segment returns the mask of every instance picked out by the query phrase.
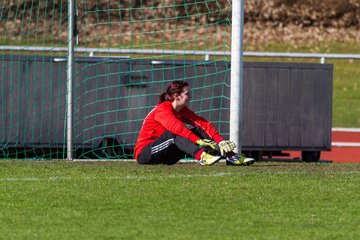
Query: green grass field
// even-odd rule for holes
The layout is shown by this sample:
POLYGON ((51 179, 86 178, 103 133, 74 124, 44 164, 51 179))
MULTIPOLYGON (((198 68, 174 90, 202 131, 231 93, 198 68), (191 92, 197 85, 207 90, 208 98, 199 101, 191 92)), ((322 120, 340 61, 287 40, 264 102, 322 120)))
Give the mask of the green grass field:
POLYGON ((359 198, 360 164, 259 162, 249 167, 230 167, 222 163, 209 167, 204 167, 188 163, 169 166, 141 166, 131 162, 78 162, 56 161, 0 161, 0 184, 1 188, 0 203, 0 239, 239 239, 360 239, 359 229, 360 217, 359 198))

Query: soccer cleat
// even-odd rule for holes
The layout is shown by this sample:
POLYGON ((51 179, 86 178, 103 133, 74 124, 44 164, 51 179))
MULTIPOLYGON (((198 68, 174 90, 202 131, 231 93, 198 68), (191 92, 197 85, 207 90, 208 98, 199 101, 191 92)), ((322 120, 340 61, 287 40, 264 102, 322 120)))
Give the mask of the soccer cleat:
POLYGON ((221 156, 214 156, 205 152, 204 151, 201 155, 199 162, 199 164, 205 166, 209 166, 214 164, 220 160, 221 156))
POLYGON ((229 165, 245 166, 253 164, 255 161, 255 159, 253 158, 248 158, 243 154, 240 155, 236 154, 230 157, 226 157, 226 164, 229 165))

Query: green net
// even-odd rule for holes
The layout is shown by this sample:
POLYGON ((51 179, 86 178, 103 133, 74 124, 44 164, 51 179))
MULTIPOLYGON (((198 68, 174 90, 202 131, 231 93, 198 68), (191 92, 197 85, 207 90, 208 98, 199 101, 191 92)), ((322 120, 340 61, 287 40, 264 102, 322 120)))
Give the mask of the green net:
MULTIPOLYGON (((133 147, 144 118, 157 102, 159 95, 171 80, 187 80, 192 88, 193 100, 190 106, 194 111, 212 121, 223 135, 228 134, 229 105, 229 80, 230 70, 227 52, 230 48, 230 21, 231 5, 228 1, 214 0, 201 1, 183 0, 89 1, 75 1, 75 51, 73 81, 72 137, 74 158, 89 158, 106 159, 133 158, 133 147)), ((0 158, 38 158, 61 159, 66 158, 67 65, 68 1, 10 1, 3 1, 0 9, 2 38, 1 63, 0 158)))

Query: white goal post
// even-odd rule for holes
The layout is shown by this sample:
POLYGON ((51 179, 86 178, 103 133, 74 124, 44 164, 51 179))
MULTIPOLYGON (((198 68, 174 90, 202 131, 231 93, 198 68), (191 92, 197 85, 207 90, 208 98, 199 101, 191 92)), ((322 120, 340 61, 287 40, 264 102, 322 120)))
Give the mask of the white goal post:
POLYGON ((244 10, 244 0, 232 0, 232 25, 231 48, 231 79, 230 112, 230 139, 236 143, 238 152, 241 152, 241 144, 242 120, 243 98, 242 100, 243 92, 243 40, 244 10))

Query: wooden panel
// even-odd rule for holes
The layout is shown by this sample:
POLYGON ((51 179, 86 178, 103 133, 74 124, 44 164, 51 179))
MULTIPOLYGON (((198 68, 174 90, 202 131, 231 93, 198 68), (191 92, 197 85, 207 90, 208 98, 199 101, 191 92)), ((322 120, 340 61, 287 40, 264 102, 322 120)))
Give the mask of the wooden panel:
POLYGON ((266 99, 265 98, 266 106, 265 110, 266 114, 266 123, 265 142, 265 146, 277 146, 277 133, 278 125, 277 127, 278 117, 277 111, 278 113, 278 107, 277 102, 278 96, 277 92, 278 86, 279 69, 275 68, 268 68, 266 75, 266 89, 265 93, 266 99))
POLYGON ((274 150, 297 149, 329 149, 331 145, 331 120, 332 98, 332 65, 326 64, 275 63, 260 63, 252 62, 250 63, 245 63, 244 88, 244 110, 243 133, 245 140, 243 143, 244 148, 248 150, 253 149, 270 149, 274 150), (262 125, 265 118, 265 130, 262 125), (260 84, 261 80, 266 84, 260 84), (265 117, 261 115, 265 112, 265 117), (266 68, 266 72, 262 71, 266 68))
POLYGON ((289 93, 288 91, 289 97, 289 119, 288 117, 289 125, 288 132, 289 146, 301 146, 301 96, 302 86, 301 82, 302 78, 302 69, 290 69, 289 93))
POLYGON ((289 127, 289 111, 291 107, 289 104, 290 102, 289 90, 290 82, 290 69, 286 68, 280 68, 279 71, 278 86, 276 94, 278 95, 277 102, 277 110, 278 115, 277 130, 277 146, 285 147, 289 147, 288 131, 289 127))
POLYGON ((255 75, 255 79, 253 79, 252 83, 254 86, 256 92, 253 97, 254 97, 254 101, 252 106, 253 112, 253 129, 252 131, 253 137, 252 141, 254 146, 265 146, 265 140, 264 135, 265 137, 266 121, 266 90, 267 92, 266 85, 266 68, 256 68, 255 75))
POLYGON ((316 93, 319 89, 314 88, 315 85, 314 78, 312 75, 314 73, 312 69, 303 69, 303 77, 302 81, 303 85, 302 92, 302 126, 301 145, 305 147, 311 147, 313 144, 313 138, 317 135, 319 130, 314 128, 314 124, 317 120, 318 116, 316 116, 315 108, 315 104, 319 104, 314 102, 316 93))
POLYGON ((256 95, 256 89, 254 84, 252 84, 252 80, 254 77, 256 70, 256 68, 255 68, 247 67, 249 68, 244 68, 244 77, 243 90, 244 88, 243 95, 243 108, 242 131, 242 142, 244 146, 253 146, 253 135, 252 130, 254 129, 253 122, 252 120, 254 115, 254 111, 252 107, 254 104, 254 99, 256 95))

